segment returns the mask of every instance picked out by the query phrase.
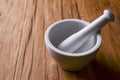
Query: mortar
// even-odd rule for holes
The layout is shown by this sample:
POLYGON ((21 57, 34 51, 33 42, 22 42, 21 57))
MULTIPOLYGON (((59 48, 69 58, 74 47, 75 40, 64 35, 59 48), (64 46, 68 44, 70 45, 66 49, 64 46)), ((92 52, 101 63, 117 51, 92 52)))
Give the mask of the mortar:
POLYGON ((71 35, 80 30, 86 26, 90 24, 89 22, 77 19, 64 19, 66 20, 61 20, 56 22, 49 26, 45 33, 45 43, 48 50, 48 51, 53 58, 58 64, 60 67, 66 70, 73 71, 82 69, 90 63, 94 58, 98 49, 99 48, 102 41, 102 40, 101 36, 99 32, 95 33, 85 44, 74 52, 66 52, 59 49, 57 47, 62 41, 71 35))

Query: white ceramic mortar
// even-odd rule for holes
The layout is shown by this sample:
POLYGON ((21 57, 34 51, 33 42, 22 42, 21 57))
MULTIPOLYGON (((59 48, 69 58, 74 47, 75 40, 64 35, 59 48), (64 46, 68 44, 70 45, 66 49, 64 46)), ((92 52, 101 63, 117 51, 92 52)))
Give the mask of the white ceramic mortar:
POLYGON ((74 33, 80 30, 86 26, 90 24, 91 23, 82 20, 76 19, 64 19, 66 20, 61 20, 56 22, 49 26, 45 33, 45 43, 48 50, 48 51, 53 58, 59 65, 62 68, 66 70, 73 71, 82 69, 90 63, 95 57, 97 51, 101 44, 102 40, 101 36, 99 32, 95 33, 83 46, 75 52, 74 53, 66 52, 59 50, 57 47, 62 41, 74 33))

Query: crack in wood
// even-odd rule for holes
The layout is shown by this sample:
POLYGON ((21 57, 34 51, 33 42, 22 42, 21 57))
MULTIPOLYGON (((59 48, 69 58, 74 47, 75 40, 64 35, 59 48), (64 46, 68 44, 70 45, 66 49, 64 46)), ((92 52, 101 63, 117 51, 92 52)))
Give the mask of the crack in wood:
POLYGON ((31 25, 28 35, 28 45, 32 34, 33 26, 33 17, 31 21, 31 25))
POLYGON ((61 0, 61 19, 63 19, 63 0, 61 0))
POLYGON ((28 75, 28 80, 30 80, 32 71, 33 64, 33 60, 34 56, 33 57, 34 49, 34 40, 33 42, 32 55, 31 64, 30 69, 28 75))
MULTIPOLYGON (((27 45, 27 43, 25 43, 25 47, 22 60, 22 67, 20 76, 20 80, 22 79, 23 69, 24 68, 25 56, 27 45)), ((27 8, 28 2, 29 1, 26 1, 25 10, 27 8)), ((23 24, 24 25, 26 13, 26 10, 25 13, 23 24)), ((23 29, 23 28, 22 27, 22 29, 23 29)), ((23 33, 23 30, 22 31, 23 33)), ((21 37, 22 37, 22 36, 21 35, 21 37)))
POLYGON ((0 13, 0 17, 2 14, 3 13, 0 13))
MULTIPOLYGON (((31 22, 31 27, 28 38, 29 41, 27 42, 29 43, 32 32, 33 28, 32 27, 34 26, 35 20, 37 9, 37 0, 35 0, 34 3, 35 3, 35 7, 33 16, 31 22)), ((34 41, 33 41, 32 54, 31 64, 30 69, 28 75, 28 80, 30 80, 32 71, 33 63, 33 59, 34 47, 34 41)))
POLYGON ((20 36, 19 43, 20 43, 18 49, 17 56, 16 60, 14 73, 13 80, 15 80, 16 73, 17 69, 18 59, 20 48, 21 44, 20 46, 21 42, 22 36, 23 27, 22 27, 20 36))
POLYGON ((74 17, 73 12, 73 6, 70 5, 70 10, 69 8, 70 12, 69 15, 71 12, 71 15, 70 15, 72 19, 74 17))
POLYGON ((75 0, 75 4, 76 8, 78 14, 77 14, 79 19, 81 19, 80 13, 79 10, 77 1, 75 0))
POLYGON ((59 65, 57 64, 56 63, 57 67, 56 65, 57 69, 57 77, 58 75, 57 79, 60 80, 60 76, 59 65))
POLYGON ((21 73, 20 80, 22 80, 23 68, 24 68, 25 56, 27 45, 26 43, 25 46, 25 47, 22 60, 22 66, 21 73))

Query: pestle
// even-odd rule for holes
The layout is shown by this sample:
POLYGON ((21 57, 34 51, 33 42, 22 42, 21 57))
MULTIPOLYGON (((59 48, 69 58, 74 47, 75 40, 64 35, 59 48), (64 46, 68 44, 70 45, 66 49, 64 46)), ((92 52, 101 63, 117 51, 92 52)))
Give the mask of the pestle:
POLYGON ((103 15, 102 15, 87 26, 79 31, 73 34, 64 40, 58 45, 58 49, 59 49, 66 52, 71 52, 69 53, 75 52, 78 48, 82 47, 82 44, 83 46, 85 42, 90 39, 91 35, 92 36, 98 31, 106 24, 110 21, 114 21, 114 16, 111 11, 107 10, 104 10, 104 11, 103 15))

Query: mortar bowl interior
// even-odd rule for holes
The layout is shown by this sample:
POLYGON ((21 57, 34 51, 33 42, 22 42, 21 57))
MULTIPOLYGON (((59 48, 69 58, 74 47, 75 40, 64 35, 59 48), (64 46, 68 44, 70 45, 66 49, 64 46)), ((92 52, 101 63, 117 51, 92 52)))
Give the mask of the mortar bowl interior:
MULTIPOLYGON (((47 31, 45 32, 47 32, 45 38, 46 36, 46 44, 50 44, 48 46, 52 48, 53 48, 53 50, 61 51, 59 52, 65 54, 63 55, 69 54, 73 54, 73 53, 69 53, 59 50, 57 47, 60 43, 71 35, 77 32, 85 27, 91 23, 82 20, 74 19, 64 19, 66 20, 62 20, 55 23, 51 25, 47 31)), ((84 53, 88 51, 97 49, 100 45, 101 43, 101 36, 99 32, 98 32, 92 36, 85 44, 74 52, 75 53, 80 54, 84 53)))

